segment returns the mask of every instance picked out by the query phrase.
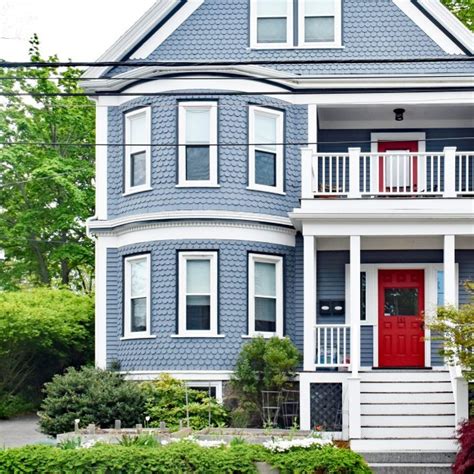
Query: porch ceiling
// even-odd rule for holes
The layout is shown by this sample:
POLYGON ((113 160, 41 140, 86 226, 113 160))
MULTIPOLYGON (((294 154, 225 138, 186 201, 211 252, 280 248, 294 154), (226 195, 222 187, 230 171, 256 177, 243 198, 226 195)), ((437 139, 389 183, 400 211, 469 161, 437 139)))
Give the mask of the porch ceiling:
POLYGON ((469 128, 474 127, 474 105, 448 104, 419 104, 401 103, 396 106, 384 104, 380 105, 375 104, 355 105, 327 105, 318 107, 318 121, 320 129, 378 129, 387 128, 397 130, 417 128, 469 128), (393 111, 396 107, 405 109, 404 120, 399 122, 395 121, 395 116, 393 111))

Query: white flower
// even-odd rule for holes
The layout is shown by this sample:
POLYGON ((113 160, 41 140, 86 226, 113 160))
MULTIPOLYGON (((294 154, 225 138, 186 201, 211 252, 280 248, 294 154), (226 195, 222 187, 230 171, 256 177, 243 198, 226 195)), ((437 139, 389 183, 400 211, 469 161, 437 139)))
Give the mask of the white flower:
POLYGON ((263 443, 264 447, 272 452, 284 452, 288 451, 293 448, 297 447, 304 448, 309 448, 315 446, 333 445, 332 441, 328 439, 314 438, 307 438, 285 439, 280 438, 269 441, 263 443))
POLYGON ((150 420, 150 416, 146 416, 145 418, 146 422, 149 422, 150 420))
POLYGON ((226 445, 226 442, 223 440, 197 440, 197 444, 202 447, 207 448, 213 448, 220 447, 226 445))
POLYGON ((86 441, 82 443, 80 447, 83 448, 90 448, 94 446, 97 442, 97 440, 93 439, 86 441))

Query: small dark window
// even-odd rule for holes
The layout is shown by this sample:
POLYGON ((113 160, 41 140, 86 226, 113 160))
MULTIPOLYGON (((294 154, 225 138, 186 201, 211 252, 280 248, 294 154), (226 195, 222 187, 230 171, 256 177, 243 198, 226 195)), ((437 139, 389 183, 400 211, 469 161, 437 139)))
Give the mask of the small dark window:
POLYGON ((360 281, 360 289, 361 287, 360 296, 360 317, 361 321, 366 321, 367 317, 366 312, 366 291, 367 277, 366 272, 361 272, 360 281))
POLYGON ((146 152, 142 151, 130 155, 131 161, 131 181, 130 186, 133 187, 147 184, 146 183, 146 152))
POLYGON ((384 312, 385 316, 418 316, 419 310, 418 298, 419 296, 418 288, 385 288, 384 295, 385 302, 384 307, 384 312))
POLYGON ((276 153, 267 152, 256 150, 255 155, 255 183, 268 186, 276 186, 276 153))

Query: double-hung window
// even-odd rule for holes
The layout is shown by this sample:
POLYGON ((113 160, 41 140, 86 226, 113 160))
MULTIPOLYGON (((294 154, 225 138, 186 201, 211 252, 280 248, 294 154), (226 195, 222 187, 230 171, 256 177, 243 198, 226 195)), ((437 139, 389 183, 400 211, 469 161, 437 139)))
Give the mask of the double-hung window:
POLYGON ((249 188, 269 192, 283 193, 284 181, 283 177, 284 173, 284 153, 283 140, 284 114, 282 111, 256 106, 249 106, 249 188))
POLYGON ((151 138, 151 118, 150 107, 145 107, 129 112, 125 114, 125 173, 124 186, 125 194, 129 194, 142 191, 149 190, 151 183, 151 148, 150 144, 151 138))
POLYGON ((341 0, 300 0, 299 5, 298 23, 299 37, 299 46, 328 47, 340 45, 341 39, 341 0))
POLYGON ((249 335, 278 336, 283 336, 283 257, 279 256, 253 254, 249 254, 249 335))
POLYGON ((124 263, 124 287, 125 291, 124 312, 124 329, 123 334, 125 338, 145 336, 150 334, 150 254, 143 254, 125 258, 124 263))
POLYGON ((217 277, 217 252, 204 252, 195 251, 191 252, 179 252, 179 319, 178 323, 179 335, 190 336, 217 336, 218 329, 217 324, 217 294, 218 290, 217 277))
POLYGON ((178 135, 179 147, 179 161, 178 186, 206 187, 218 185, 217 158, 217 102, 181 102, 179 106, 179 131, 178 135))
POLYGON ((268 47, 272 48, 279 47, 286 47, 292 44, 293 28, 293 9, 292 0, 251 0, 251 29, 252 47, 268 47))

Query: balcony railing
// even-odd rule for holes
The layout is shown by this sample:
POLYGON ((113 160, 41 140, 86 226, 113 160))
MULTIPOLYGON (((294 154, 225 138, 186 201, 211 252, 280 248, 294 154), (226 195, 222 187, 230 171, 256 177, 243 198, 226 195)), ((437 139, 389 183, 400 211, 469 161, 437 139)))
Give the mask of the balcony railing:
POLYGON ((316 351, 315 363, 316 367, 324 367, 328 368, 335 367, 349 367, 350 363, 350 325, 342 324, 334 324, 332 325, 316 325, 314 329, 315 333, 314 335, 316 343, 315 346, 316 351))
POLYGON ((443 152, 417 153, 402 152, 363 153, 357 148, 350 148, 347 153, 315 153, 310 149, 303 149, 302 158, 302 197, 306 199, 311 198, 349 198, 398 196, 454 197, 474 194, 474 152, 456 152, 455 147, 446 147, 443 152))

